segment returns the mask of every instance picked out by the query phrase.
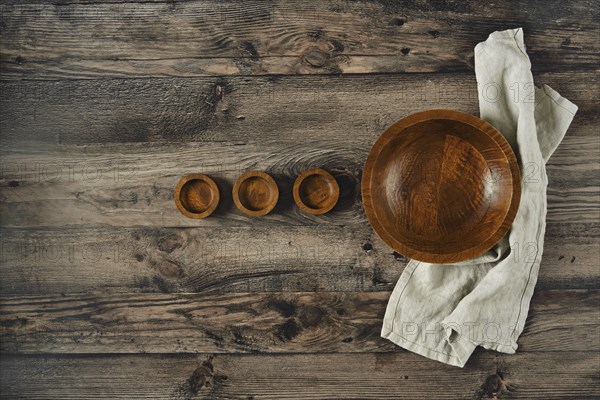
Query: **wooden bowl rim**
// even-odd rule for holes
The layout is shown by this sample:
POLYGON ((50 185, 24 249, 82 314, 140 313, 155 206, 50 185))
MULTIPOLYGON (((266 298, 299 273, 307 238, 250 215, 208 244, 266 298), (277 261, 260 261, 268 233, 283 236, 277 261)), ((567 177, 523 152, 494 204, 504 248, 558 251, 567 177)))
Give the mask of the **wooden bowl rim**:
POLYGON ((401 119, 386 129, 373 145, 366 160, 361 183, 362 200, 367 218, 375 231, 387 245, 407 257, 419 261, 444 264, 464 261, 479 256, 493 247, 509 230, 518 210, 521 194, 521 176, 518 161, 509 143, 499 131, 487 122, 475 116, 460 111, 447 109, 434 109, 414 113, 401 119), (407 128, 417 123, 436 119, 446 119, 458 121, 468 124, 486 134, 496 142, 502 150, 508 162, 511 173, 512 185, 511 201, 509 207, 499 228, 478 245, 455 253, 431 253, 412 248, 400 242, 394 237, 390 235, 376 217, 372 202, 371 193, 373 168, 379 154, 387 142, 407 128))
POLYGON ((279 198, 279 189, 276 182, 271 175, 262 171, 247 171, 240 176, 235 182, 232 191, 234 203, 239 210, 248 215, 257 217, 266 215, 273 210, 277 203, 279 198), (245 207, 239 197, 239 190, 242 183, 251 177, 259 177, 267 182, 274 194, 274 198, 265 208, 258 210, 252 210, 245 207))
POLYGON ((313 168, 303 171, 296 179, 293 188, 293 196, 297 205, 301 210, 311 214, 318 215, 324 214, 332 210, 339 200, 339 186, 336 179, 326 170, 319 168, 313 168), (313 208, 304 203, 300 194, 300 187, 306 178, 316 175, 324 177, 333 189, 331 200, 329 202, 325 207, 317 208, 313 208))
POLYGON ((202 219, 211 215, 217 207, 220 200, 220 193, 217 184, 210 176, 199 173, 195 173, 184 176, 180 179, 174 191, 174 198, 176 206, 181 213, 187 217, 195 219, 202 219), (206 182, 209 186, 213 195, 211 203, 207 209, 200 213, 195 213, 188 210, 183 204, 181 200, 181 191, 185 184, 193 180, 200 180, 206 182))

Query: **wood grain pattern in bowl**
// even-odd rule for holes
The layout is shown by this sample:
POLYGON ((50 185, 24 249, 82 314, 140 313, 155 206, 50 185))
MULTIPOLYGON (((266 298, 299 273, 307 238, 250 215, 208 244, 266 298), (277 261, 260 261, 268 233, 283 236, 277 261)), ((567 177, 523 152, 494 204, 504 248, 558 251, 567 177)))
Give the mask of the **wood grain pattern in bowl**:
POLYGON ((393 249, 410 258, 433 263, 449 263, 463 261, 480 255, 495 245, 508 231, 516 214, 520 199, 520 173, 516 158, 505 138, 491 125, 475 116, 452 110, 431 110, 411 115, 395 123, 382 134, 371 149, 364 170, 361 184, 364 207, 369 221, 378 235, 393 249))
POLYGON ((279 189, 274 179, 267 173, 260 171, 248 171, 240 176, 235 182, 232 193, 235 205, 244 213, 251 216, 263 216, 269 213, 276 206, 279 196, 279 189))
POLYGON ((293 188, 293 196, 296 203, 301 210, 308 213, 318 215, 329 212, 336 205, 339 198, 339 185, 333 176, 323 169, 315 168, 304 171, 300 174, 295 181, 293 188))
POLYGON ((178 183, 174 192, 174 198, 176 206, 182 214, 190 218, 200 219, 205 218, 212 214, 216 208, 220 199, 220 195, 218 187, 212 178, 203 174, 191 174, 182 178, 178 183))

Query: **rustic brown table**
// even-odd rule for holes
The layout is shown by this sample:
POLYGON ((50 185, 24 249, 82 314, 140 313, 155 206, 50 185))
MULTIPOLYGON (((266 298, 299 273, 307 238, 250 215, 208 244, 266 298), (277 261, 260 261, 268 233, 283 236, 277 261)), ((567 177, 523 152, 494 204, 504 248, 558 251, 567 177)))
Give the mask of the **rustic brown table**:
POLYGON ((600 155, 598 80, 600 42, 598 4, 594 1, 404 1, 227 1, 38 1, 33 4, 4 0, 1 5, 1 199, 0 318, 1 325, 0 396, 4 398, 270 398, 472 399, 493 397, 575 399, 599 397, 600 155), (429 108, 452 108, 477 114, 477 90, 473 68, 473 46, 493 31, 523 26, 537 83, 547 83, 580 107, 563 143, 549 162, 548 223, 543 261, 527 324, 515 356, 478 349, 464 369, 447 366, 399 349, 379 337, 384 307, 407 261, 384 245, 368 225, 359 196, 361 170, 371 144, 387 125, 410 113, 429 108), (255 220, 242 214, 231 204, 231 184, 240 173, 251 168, 269 171, 282 189, 279 205, 269 216, 255 220), (302 214, 293 203, 291 187, 297 174, 309 167, 322 167, 333 173, 340 184, 340 202, 332 212, 321 216, 302 214), (194 172, 211 174, 222 189, 223 201, 213 216, 202 221, 184 218, 177 210, 171 196, 179 177, 194 172))

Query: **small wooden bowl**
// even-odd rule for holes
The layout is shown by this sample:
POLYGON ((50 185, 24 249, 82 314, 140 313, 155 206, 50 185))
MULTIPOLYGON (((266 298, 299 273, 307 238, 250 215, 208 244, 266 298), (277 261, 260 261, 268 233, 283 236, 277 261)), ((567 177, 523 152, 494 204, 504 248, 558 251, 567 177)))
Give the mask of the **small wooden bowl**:
POLYGON ((271 176, 264 172, 258 171, 250 171, 241 175, 236 181, 233 188, 233 199, 236 206, 244 213, 251 216, 263 216, 269 213, 276 206, 279 196, 279 190, 275 181, 271 176))
POLYGON ((220 198, 219 190, 215 182, 209 176, 202 174, 191 174, 182 178, 177 185, 174 192, 174 197, 176 205, 181 213, 190 218, 200 219, 205 218, 212 214, 218 205, 220 198))
POLYGON ((318 215, 326 213, 332 209, 336 204, 339 198, 339 187, 334 177, 329 173, 322 169, 315 168, 307 170, 301 173, 296 180, 293 187, 293 196, 296 203, 301 210, 308 213, 318 215))
POLYGON ((395 123, 380 136, 372 148, 366 162, 361 183, 364 208, 368 218, 375 231, 390 247, 409 258, 432 263, 452 263, 466 260, 480 255, 495 245, 508 231, 517 212, 520 200, 521 181, 518 163, 509 143, 492 125, 474 116, 453 110, 431 110, 411 115, 395 123))

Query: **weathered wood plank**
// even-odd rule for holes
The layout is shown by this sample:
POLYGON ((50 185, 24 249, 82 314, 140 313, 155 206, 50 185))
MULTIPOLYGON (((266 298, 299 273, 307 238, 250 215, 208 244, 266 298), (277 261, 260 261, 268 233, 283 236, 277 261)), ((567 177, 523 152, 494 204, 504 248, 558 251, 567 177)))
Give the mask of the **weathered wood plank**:
MULTIPOLYGON (((303 353, 336 352, 378 352, 399 350, 396 346, 380 337, 381 323, 389 296, 387 292, 311 293, 277 293, 192 295, 188 294, 151 294, 35 296, 3 297, 0 305, 1 351, 13 353, 135 353, 202 352, 229 353, 234 352, 303 353)), ((600 294, 598 290, 538 290, 534 296, 525 330, 519 340, 520 351, 574 351, 597 350, 600 345, 600 333, 597 319, 600 294)))
POLYGON ((236 2, 198 1, 180 3, 162 2, 127 2, 111 3, 50 2, 42 4, 4 4, 2 11, 1 69, 3 78, 51 78, 62 77, 85 78, 147 76, 194 76, 240 74, 298 74, 394 72, 434 72, 472 69, 473 46, 496 30, 522 26, 527 34, 527 41, 534 68, 541 70, 596 68, 599 60, 597 34, 598 9, 591 0, 564 3, 557 0, 546 2, 515 2, 506 0, 489 3, 418 2, 344 1, 310 2, 301 0, 282 3, 259 1, 236 2))
POLYGON ((3 230, 3 257, 0 263, 0 290, 4 295, 17 293, 132 292, 217 292, 389 290, 393 282, 383 281, 388 274, 393 278, 402 270, 404 263, 395 260, 390 250, 382 246, 369 252, 363 251, 363 245, 370 245, 373 233, 367 225, 360 228, 324 225, 315 227, 291 226, 277 229, 271 226, 259 226, 238 228, 136 229, 93 228, 87 229, 27 230, 3 230), (378 251, 385 252, 385 267, 375 267, 378 251))
MULTIPOLYGON (((265 142, 260 144, 210 143, 168 144, 164 143, 42 147, 38 149, 6 150, 2 158, 2 176, 0 180, 0 213, 2 227, 53 227, 91 225, 166 227, 230 227, 279 222, 288 225, 310 225, 329 224, 346 225, 367 223, 360 200, 360 176, 370 145, 331 139, 305 143, 265 142), (258 220, 240 213, 231 201, 231 187, 238 176, 247 169, 267 170, 273 174, 280 188, 281 195, 278 205, 272 213, 258 220), (292 201, 291 188, 294 180, 301 171, 314 166, 322 167, 333 173, 340 185, 340 201, 333 211, 322 216, 302 214, 292 201), (200 221, 186 218, 176 209, 173 199, 173 189, 181 177, 191 172, 203 172, 215 177, 223 195, 220 206, 211 217, 200 221)), ((550 183, 548 190, 548 221, 554 223, 597 223, 600 218, 598 159, 597 136, 566 136, 549 169, 550 183)))
MULTIPOLYGON (((343 226, 325 224, 317 226, 287 226, 276 231, 270 226, 232 228, 112 228, 106 227, 55 229, 2 229, 0 253, 0 291, 3 295, 20 294, 46 294, 152 292, 195 292, 200 293, 330 291, 391 291, 407 262, 383 243, 366 223, 361 225, 343 226)), ((550 224, 547 231, 538 288, 598 288, 600 284, 600 224, 550 224)), ((519 249, 519 256, 528 257, 531 250, 528 243, 519 249)))
MULTIPOLYGON (((3 81, 0 96, 2 115, 0 122, 0 142, 5 147, 29 147, 30 143, 77 144, 127 142, 207 142, 212 141, 240 143, 278 141, 297 143, 334 138, 367 147, 393 122, 413 112, 436 108, 450 108, 478 114, 478 91, 474 73, 463 74, 431 74, 385 75, 230 77, 187 79, 168 78, 160 79, 115 79, 96 81, 3 81)), ((548 84, 579 106, 579 111, 569 131, 568 136, 592 136, 598 141, 597 128, 600 118, 597 96, 599 85, 597 71, 571 71, 563 73, 545 73, 535 77, 539 84, 548 84)), ((518 82, 513 95, 518 94, 518 82)))
POLYGON ((431 399, 466 400, 496 398, 535 399, 591 399, 600 396, 598 380, 598 352, 561 352, 519 353, 512 355, 498 355, 491 352, 477 351, 463 369, 441 364, 411 353, 405 352, 351 355, 347 354, 314 355, 310 354, 280 355, 194 355, 190 354, 158 355, 75 355, 4 356, 0 360, 1 398, 54 399, 83 398, 140 399, 191 399, 204 398, 271 399, 341 398, 346 399, 431 399))

